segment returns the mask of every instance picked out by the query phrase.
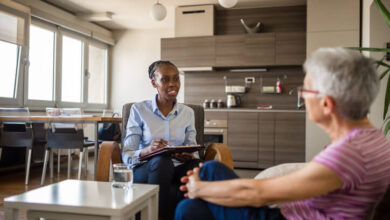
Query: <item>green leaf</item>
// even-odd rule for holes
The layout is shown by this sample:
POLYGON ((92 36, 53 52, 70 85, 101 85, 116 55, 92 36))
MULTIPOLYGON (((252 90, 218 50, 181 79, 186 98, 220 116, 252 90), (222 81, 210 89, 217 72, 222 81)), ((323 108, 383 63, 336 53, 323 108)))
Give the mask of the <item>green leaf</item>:
POLYGON ((386 92, 385 99, 384 107, 383 118, 384 120, 386 117, 389 105, 390 97, 390 77, 387 82, 386 92))
POLYGON ((387 25, 390 27, 390 14, 386 7, 383 4, 381 0, 374 0, 375 3, 380 12, 384 19, 387 25))
POLYGON ((390 68, 388 68, 388 69, 381 73, 379 77, 381 81, 384 77, 385 77, 390 70, 390 68))
POLYGON ((345 48, 350 49, 362 51, 377 52, 390 52, 390 48, 375 48, 359 47, 347 47, 345 48))
POLYGON ((386 121, 384 124, 384 129, 383 130, 385 135, 385 137, 390 129, 390 121, 386 121))
POLYGON ((386 67, 390 68, 390 65, 384 62, 380 61, 376 61, 377 63, 378 64, 383 66, 386 67))

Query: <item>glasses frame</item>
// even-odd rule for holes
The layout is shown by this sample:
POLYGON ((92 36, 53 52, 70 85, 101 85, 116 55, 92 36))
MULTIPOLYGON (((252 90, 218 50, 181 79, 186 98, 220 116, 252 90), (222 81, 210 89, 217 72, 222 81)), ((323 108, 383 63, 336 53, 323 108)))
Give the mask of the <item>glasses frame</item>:
POLYGON ((304 95, 304 93, 307 93, 315 95, 316 97, 320 97, 321 95, 321 94, 318 90, 306 89, 302 86, 299 86, 297 89, 299 97, 304 98, 305 98, 304 95))

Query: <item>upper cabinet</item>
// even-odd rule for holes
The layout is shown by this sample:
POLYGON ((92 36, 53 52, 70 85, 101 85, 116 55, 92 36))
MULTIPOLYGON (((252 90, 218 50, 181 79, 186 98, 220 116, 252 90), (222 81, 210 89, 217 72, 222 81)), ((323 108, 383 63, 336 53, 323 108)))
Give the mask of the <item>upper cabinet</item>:
POLYGON ((268 66, 297 65, 302 65, 305 59, 306 53, 306 32, 278 32, 276 33, 264 33, 252 34, 230 35, 220 35, 205 37, 193 37, 165 38, 161 40, 161 59, 169 60, 179 67, 245 67, 268 66))
POLYGON ((280 32, 275 34, 276 41, 275 48, 275 61, 276 65, 302 65, 306 57, 306 32, 280 32))
POLYGON ((209 37, 191 37, 169 38, 165 38, 161 39, 161 59, 165 60, 169 60, 179 67, 208 67, 215 66, 215 39, 214 35, 209 37))
POLYGON ((264 33, 262 34, 256 34, 234 35, 225 35, 215 36, 216 67, 247 66, 258 66, 275 65, 275 37, 274 33, 264 33))

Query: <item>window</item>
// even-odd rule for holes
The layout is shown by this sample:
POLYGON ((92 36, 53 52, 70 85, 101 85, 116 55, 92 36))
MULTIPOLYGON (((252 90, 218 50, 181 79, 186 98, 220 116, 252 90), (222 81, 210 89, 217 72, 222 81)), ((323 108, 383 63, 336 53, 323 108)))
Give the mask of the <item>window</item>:
POLYGON ((62 80, 61 101, 66 102, 78 102, 78 103, 82 102, 82 90, 83 64, 82 60, 83 56, 83 42, 77 39, 72 38, 67 36, 63 36, 62 41, 62 80))
POLYGON ((90 44, 88 49, 89 53, 88 60, 88 103, 93 103, 104 104, 106 100, 106 71, 107 49, 100 48, 90 44))
POLYGON ((54 71, 55 33, 51 31, 36 26, 30 25, 30 48, 29 55, 30 63, 28 81, 28 100, 37 100, 54 101, 54 71))
POLYGON ((16 98, 16 88, 18 68, 19 52, 19 46, 14 44, 5 42, 0 40, 0 64, 1 68, 0 81, 0 97, 9 98, 16 98))

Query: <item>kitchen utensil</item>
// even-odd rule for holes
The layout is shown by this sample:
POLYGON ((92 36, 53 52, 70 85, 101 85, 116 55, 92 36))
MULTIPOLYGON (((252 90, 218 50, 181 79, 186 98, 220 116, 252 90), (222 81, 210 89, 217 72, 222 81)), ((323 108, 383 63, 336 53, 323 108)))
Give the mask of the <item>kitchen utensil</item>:
POLYGON ((241 99, 240 96, 232 94, 228 94, 227 97, 227 106, 228 108, 235 107, 239 107, 241 103, 241 99))

